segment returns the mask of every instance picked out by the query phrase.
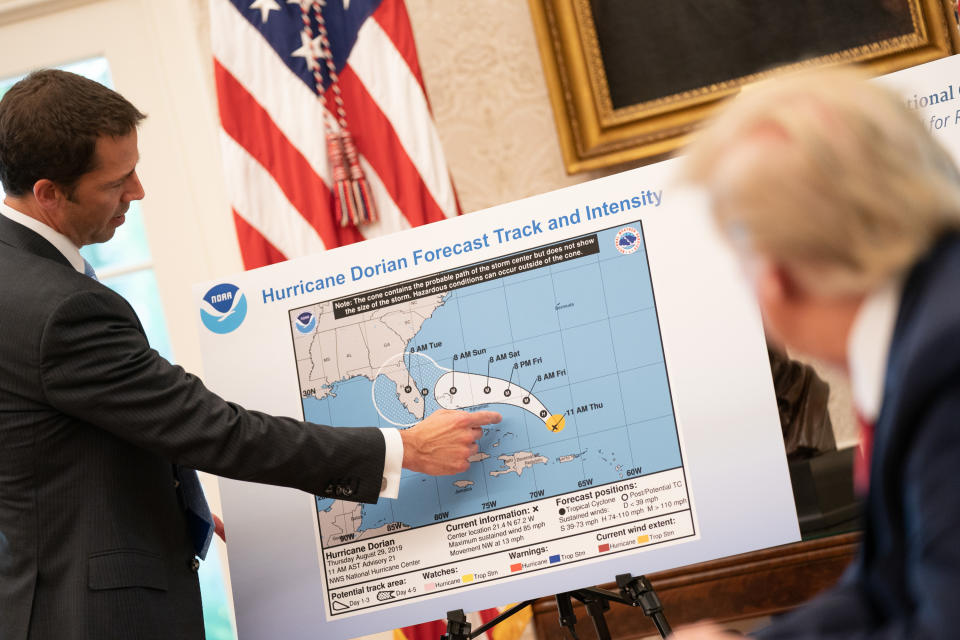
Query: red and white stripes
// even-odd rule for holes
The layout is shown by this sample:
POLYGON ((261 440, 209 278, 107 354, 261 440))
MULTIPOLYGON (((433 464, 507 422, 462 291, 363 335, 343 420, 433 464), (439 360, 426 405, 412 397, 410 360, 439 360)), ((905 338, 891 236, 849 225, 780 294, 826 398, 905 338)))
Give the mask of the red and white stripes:
MULTIPOLYGON (((408 17, 402 0, 384 0, 362 27, 338 82, 364 172, 379 213, 379 222, 358 228, 338 226, 331 211, 331 177, 324 136, 324 116, 336 121, 336 114, 325 114, 323 103, 285 64, 250 22, 227 0, 210 0, 215 79, 223 134, 221 138, 226 184, 235 216, 245 266, 250 269, 280 259, 307 254, 457 215, 458 205, 424 89, 408 17)), ((335 104, 332 94, 327 102, 335 104)))

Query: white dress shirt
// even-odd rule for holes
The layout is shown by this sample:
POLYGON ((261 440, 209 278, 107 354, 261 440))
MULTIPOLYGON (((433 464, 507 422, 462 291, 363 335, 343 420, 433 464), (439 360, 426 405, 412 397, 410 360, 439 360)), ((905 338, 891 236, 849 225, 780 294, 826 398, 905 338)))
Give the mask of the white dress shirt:
POLYGON ((869 295, 860 306, 851 329, 847 345, 847 358, 854 405, 864 420, 872 424, 876 422, 882 406, 888 358, 903 290, 903 277, 893 279, 869 295))
MULTIPOLYGON (((78 248, 69 238, 38 220, 14 209, 0 200, 0 214, 17 223, 27 227, 41 236, 57 248, 60 252, 79 273, 84 273, 84 259, 81 255, 78 248)), ((402 439, 398 431, 392 428, 381 428, 385 443, 385 457, 383 475, 379 497, 397 498, 399 493, 399 481, 402 467, 403 449, 402 439)))
POLYGON ((17 223, 30 229, 40 235, 54 246, 70 263, 78 272, 84 273, 84 260, 76 246, 69 238, 36 219, 12 208, 0 199, 0 214, 17 223))

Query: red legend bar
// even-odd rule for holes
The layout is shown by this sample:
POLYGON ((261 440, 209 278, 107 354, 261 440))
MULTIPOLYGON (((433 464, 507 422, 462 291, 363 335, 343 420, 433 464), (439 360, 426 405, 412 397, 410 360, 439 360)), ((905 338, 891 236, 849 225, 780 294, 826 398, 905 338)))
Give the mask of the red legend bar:
POLYGON ((598 546, 598 551, 602 553, 602 552, 606 552, 610 550, 610 545, 608 544, 603 544, 598 546))
POLYGON ((515 563, 517 564, 512 564, 510 568, 512 573, 513 572, 520 571, 522 568, 522 563, 515 563))

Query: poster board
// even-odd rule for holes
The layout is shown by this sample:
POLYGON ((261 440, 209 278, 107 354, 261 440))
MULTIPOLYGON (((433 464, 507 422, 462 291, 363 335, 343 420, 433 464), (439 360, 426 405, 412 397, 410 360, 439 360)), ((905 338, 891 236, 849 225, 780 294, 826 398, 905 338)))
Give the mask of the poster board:
POLYGON ((620 572, 647 573, 799 540, 799 535, 759 315, 726 247, 719 241, 699 199, 671 185, 676 162, 665 162, 382 238, 196 286, 206 383, 222 396, 263 412, 342 424, 406 425, 438 407, 496 409, 505 421, 486 430, 479 456, 464 475, 436 479, 404 472, 399 499, 366 506, 317 499, 300 491, 221 479, 224 518, 230 523, 229 561, 240 637, 347 638, 442 617, 451 609, 476 610, 609 581, 620 572))

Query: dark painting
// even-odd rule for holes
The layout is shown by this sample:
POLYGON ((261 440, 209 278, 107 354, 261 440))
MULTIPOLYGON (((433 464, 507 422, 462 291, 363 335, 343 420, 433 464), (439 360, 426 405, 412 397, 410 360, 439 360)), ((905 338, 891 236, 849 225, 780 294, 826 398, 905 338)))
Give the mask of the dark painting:
POLYGON ((617 109, 740 78, 780 65, 823 56, 913 33, 915 29, 908 0, 590 0, 594 22, 613 109, 617 109))

